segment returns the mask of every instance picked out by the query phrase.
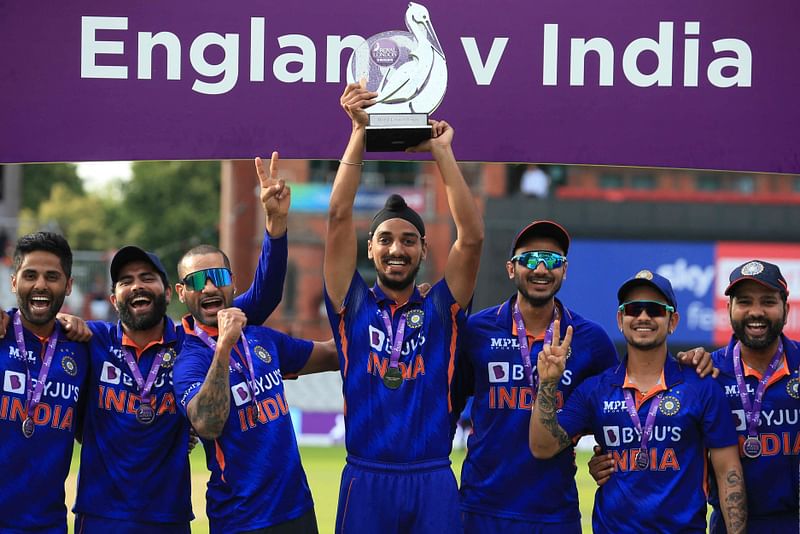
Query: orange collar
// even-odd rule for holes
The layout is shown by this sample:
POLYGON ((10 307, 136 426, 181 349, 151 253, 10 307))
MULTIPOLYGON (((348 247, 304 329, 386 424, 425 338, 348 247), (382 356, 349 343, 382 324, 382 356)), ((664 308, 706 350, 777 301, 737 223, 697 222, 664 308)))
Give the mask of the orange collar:
MULTIPOLYGON (((767 382, 766 387, 770 386, 784 377, 790 375, 790 373, 786 359, 785 354, 782 357, 782 364, 773 374, 767 382)), ((750 367, 742 358, 742 363, 745 376, 753 376, 758 380, 762 380, 763 374, 754 368, 750 367)))
POLYGON ((122 344, 129 347, 133 348, 137 359, 141 356, 141 354, 149 348, 155 345, 164 344, 163 336, 158 340, 154 340, 149 343, 144 347, 140 347, 131 339, 123 331, 122 340, 122 344))
POLYGON ((630 380, 626 370, 625 379, 622 388, 634 389, 636 406, 638 410, 643 402, 663 391, 667 390, 663 368, 661 374, 661 375, 656 385, 655 385, 649 390, 645 392, 641 392, 638 388, 635 383, 630 380))
POLYGON ((204 325, 202 323, 192 320, 193 325, 189 323, 189 319, 192 315, 187 315, 182 318, 182 325, 186 333, 193 335, 197 335, 194 332, 194 327, 198 327, 209 335, 213 337, 218 335, 218 328, 204 325))
MULTIPOLYGON (((545 330, 538 335, 534 335, 530 333, 526 332, 526 336, 529 341, 529 345, 531 345, 535 342, 540 340, 544 341, 545 330)), ((515 321, 512 321, 512 335, 517 336, 518 334, 518 330, 515 321)))

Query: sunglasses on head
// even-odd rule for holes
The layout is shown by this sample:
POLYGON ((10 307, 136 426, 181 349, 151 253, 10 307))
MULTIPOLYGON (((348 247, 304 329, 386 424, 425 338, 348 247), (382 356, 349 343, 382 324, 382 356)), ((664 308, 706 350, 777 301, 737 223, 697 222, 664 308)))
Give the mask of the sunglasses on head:
POLYGON ((558 253, 550 251, 527 251, 514 256, 510 259, 513 263, 515 261, 531 270, 536 269, 539 263, 543 263, 547 270, 552 270, 563 266, 566 261, 566 257, 558 253))
POLYGON ((212 284, 218 288, 229 286, 232 282, 231 273, 229 269, 225 268, 211 268, 197 271, 186 275, 181 281, 186 288, 193 291, 203 291, 207 280, 211 280, 212 284))
POLYGON ((665 316, 669 312, 674 312, 675 308, 672 306, 661 302, 644 300, 638 301, 631 301, 621 304, 618 309, 621 312, 626 316, 637 317, 641 315, 642 311, 646 312, 648 316, 652 318, 665 316))

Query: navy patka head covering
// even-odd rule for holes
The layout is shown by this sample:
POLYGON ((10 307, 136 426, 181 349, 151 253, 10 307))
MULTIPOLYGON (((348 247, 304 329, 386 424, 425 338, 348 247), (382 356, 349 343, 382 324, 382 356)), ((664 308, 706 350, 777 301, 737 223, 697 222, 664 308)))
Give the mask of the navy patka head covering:
POLYGON ((372 235, 380 224, 389 219, 399 218, 407 221, 413 225, 418 231, 421 237, 425 237, 425 227, 422 219, 418 213, 407 205, 403 197, 397 194, 392 194, 387 198, 384 208, 377 213, 374 217, 370 229, 370 235, 372 235))

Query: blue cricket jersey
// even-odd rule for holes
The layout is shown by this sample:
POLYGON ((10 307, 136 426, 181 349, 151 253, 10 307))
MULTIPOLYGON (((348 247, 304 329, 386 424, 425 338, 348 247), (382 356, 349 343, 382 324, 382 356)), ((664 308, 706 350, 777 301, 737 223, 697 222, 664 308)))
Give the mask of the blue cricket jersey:
MULTIPOLYGON (((185 523, 193 518, 190 495, 191 483, 188 454, 189 422, 178 412, 173 387, 173 367, 181 351, 185 335, 182 327, 166 317, 163 339, 144 348, 137 360, 140 371, 145 378, 157 353, 166 351, 150 395, 155 398, 156 419, 149 425, 143 425, 136 420, 135 414, 139 404, 139 391, 121 352, 122 325, 97 321, 89 321, 93 336, 89 343, 91 365, 77 496, 74 511, 78 513, 140 523, 185 523)), ((234 305, 244 310, 250 324, 262 324, 280 302, 286 269, 287 236, 274 239, 265 234, 253 284, 248 290, 234 299, 234 305)), ((136 347, 128 346, 132 353, 136 353, 136 347)))
MULTIPOLYGON (((301 516, 313 508, 313 502, 301 461, 283 385, 282 375, 297 373, 306 363, 313 348, 313 342, 296 339, 270 328, 249 326, 243 330, 251 352, 255 375, 254 392, 259 408, 258 417, 254 414, 252 396, 244 375, 229 365, 231 398, 229 415, 221 435, 215 440, 203 440, 207 466, 211 473, 206 496, 211 533, 229 533, 259 529, 282 523, 301 516)), ((184 416, 189 403, 200 390, 213 359, 213 350, 192 332, 194 321, 188 316, 184 321, 188 334, 175 368, 175 391, 184 416)), ((245 369, 242 341, 230 355, 245 369)), ((209 335, 216 336, 216 329, 206 329, 209 335)))
MULTIPOLYGON (((24 437, 21 427, 25 414, 27 378, 26 367, 30 367, 31 380, 36 384, 48 340, 43 340, 23 327, 26 355, 20 354, 13 332, 9 332, 0 342, 0 372, 2 376, 3 389, 0 398, 0 464, 2 471, 0 478, 0 528, 3 532, 26 532, 67 533, 64 482, 69 472, 76 429, 80 422, 82 395, 85 389, 88 370, 88 357, 86 345, 69 341, 60 332, 40 401, 31 414, 35 424, 34 434, 29 438, 24 437)), ((13 317, 19 310, 10 310, 9 315, 13 317)))
MULTIPOLYGON (((800 379, 798 372, 800 365, 800 348, 796 342, 782 336, 784 351, 783 363, 772 376, 764 393, 757 432, 762 445, 762 454, 757 458, 747 458, 741 451, 741 447, 748 434, 746 418, 734 372, 733 361, 733 349, 737 341, 733 336, 727 346, 712 353, 714 365, 721 370, 717 380, 724 388, 729 408, 733 415, 739 437, 740 453, 747 493, 748 517, 748 532, 775 532, 783 526, 791 525, 796 529, 798 522, 798 460, 800 452, 800 379)), ((761 374, 751 369, 742 361, 748 393, 752 402, 761 374)), ((715 515, 720 514, 717 488, 713 476, 709 501, 713 506, 715 515)))
MULTIPOLYGON (((474 395, 471 413, 473 429, 469 438, 461 478, 462 509, 491 516, 538 522, 564 522, 580 519, 577 490, 574 477, 576 472, 573 447, 569 447, 550 460, 538 460, 531 455, 528 448, 528 430, 531 409, 535 395, 524 375, 521 353, 512 314, 516 295, 502 304, 489 308, 470 316, 459 344, 455 390, 459 393, 454 413, 460 413, 466 395, 474 395)), ((600 326, 567 309, 560 301, 555 300, 559 310, 562 339, 568 326, 573 327, 573 337, 565 371, 559 385, 559 402, 563 403, 580 383, 618 363, 616 351, 609 337, 600 326)), ((542 338, 535 340, 529 335, 532 363, 535 367, 538 353, 542 347, 542 338)))
MULTIPOLYGON (((588 379, 575 390, 558 416, 558 422, 569 436, 590 432, 605 451, 612 453, 617 470, 605 485, 597 489, 593 517, 594 532, 663 532, 668 533, 690 531, 704 532, 706 525, 706 503, 707 449, 728 447, 738 442, 721 386, 710 377, 700 379, 694 369, 682 366, 668 353, 663 372, 665 390, 656 413, 654 430, 648 446, 650 462, 648 469, 642 472, 634 464, 641 440, 630 418, 623 395, 626 373, 625 361, 597 376, 588 379)), ((650 405, 657 397, 645 398, 638 408, 639 417, 644 425, 650 405)))
POLYGON ((357 271, 353 277, 341 311, 334 309, 326 294, 326 306, 339 356, 345 406, 346 444, 348 455, 370 461, 384 463, 408 463, 433 460, 440 460, 449 464, 448 458, 451 448, 449 421, 451 411, 450 386, 454 370, 455 349, 459 330, 466 318, 443 279, 435 284, 424 299, 416 288, 408 302, 395 309, 395 303, 376 285, 369 289, 357 271), (397 331, 400 316, 407 315, 399 364, 403 377, 402 383, 397 390, 389 389, 382 381, 391 357, 391 334, 386 331, 381 310, 390 313, 393 332, 397 331))

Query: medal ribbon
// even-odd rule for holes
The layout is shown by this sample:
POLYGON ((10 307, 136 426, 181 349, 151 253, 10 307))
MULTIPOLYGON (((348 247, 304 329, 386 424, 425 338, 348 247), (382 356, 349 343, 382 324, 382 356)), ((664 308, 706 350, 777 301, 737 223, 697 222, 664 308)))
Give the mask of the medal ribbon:
POLYGON ((133 355, 129 349, 122 345, 122 334, 121 331, 118 340, 124 359, 132 374, 135 382, 140 392, 141 404, 146 405, 150 405, 150 393, 155 381, 164 356, 167 350, 167 346, 158 352, 154 359, 147 377, 146 382, 144 379, 133 355))
POLYGON ((398 368, 402 345, 404 338, 404 331, 406 323, 406 313, 404 312, 401 316, 398 323, 398 328, 396 334, 393 332, 391 319, 390 319, 388 311, 382 310, 382 316, 387 333, 389 335, 391 344, 392 344, 389 368, 398 368))
POLYGON ((623 392, 628 412, 636 429, 641 435, 640 450, 646 454, 648 443, 653 431, 656 413, 664 392, 660 392, 656 397, 652 399, 643 430, 641 423, 635 404, 633 397, 629 389, 624 388, 623 392))
POLYGON ((767 383, 779 366, 783 352, 783 348, 782 341, 779 341, 777 349, 766 371, 759 382, 752 405, 748 394, 744 377, 740 354, 741 350, 740 343, 737 342, 733 350, 733 359, 734 371, 741 401, 747 418, 748 428, 748 437, 757 437, 757 430, 763 397, 765 392, 767 383))
MULTIPOLYGON (((517 333, 525 376, 535 395, 538 389, 538 372, 534 374, 527 337, 527 333, 522 315, 519 308, 518 302, 515 303, 512 315, 517 328, 517 333)), ((557 308, 554 304, 553 315, 551 321, 545 332, 543 345, 551 344, 554 336, 554 323, 558 316, 557 308)))
POLYGON ((25 408, 26 418, 32 418, 32 412, 38 404, 41 398, 59 336, 59 327, 56 321, 53 332, 48 342, 35 387, 33 387, 21 320, 21 313, 18 309, 14 316, 13 323, 17 347, 22 356, 26 366, 26 404, 25 408))
MULTIPOLYGON (((250 392, 253 404, 257 405, 255 386, 255 373, 251 354, 248 343, 243 332, 240 338, 244 348, 247 369, 245 370, 239 362, 231 356, 230 361, 231 365, 234 369, 245 377, 245 382, 250 392)), ((217 342, 197 325, 195 325, 194 333, 212 350, 216 350, 217 342)))

